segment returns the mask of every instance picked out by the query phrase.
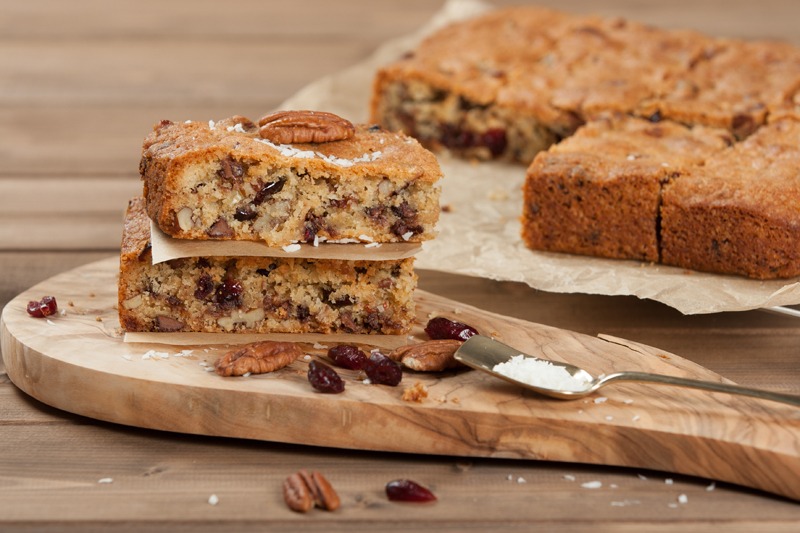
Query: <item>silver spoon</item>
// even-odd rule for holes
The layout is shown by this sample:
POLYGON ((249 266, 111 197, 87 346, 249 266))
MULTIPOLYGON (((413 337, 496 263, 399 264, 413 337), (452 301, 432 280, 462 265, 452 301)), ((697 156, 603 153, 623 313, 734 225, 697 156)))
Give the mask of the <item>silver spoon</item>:
POLYGON ((636 371, 620 372, 600 376, 596 378, 583 369, 569 364, 532 357, 500 342, 484 336, 476 335, 465 341, 455 354, 455 359, 471 367, 488 373, 496 377, 547 396, 563 400, 580 398, 595 392, 602 387, 614 381, 635 381, 655 383, 742 395, 800 406, 800 396, 772 392, 723 383, 704 381, 636 371), (544 384, 533 384, 510 377, 495 370, 495 366, 519 355, 539 361, 545 361, 557 367, 562 367, 571 378, 568 378, 569 388, 552 388, 544 384))

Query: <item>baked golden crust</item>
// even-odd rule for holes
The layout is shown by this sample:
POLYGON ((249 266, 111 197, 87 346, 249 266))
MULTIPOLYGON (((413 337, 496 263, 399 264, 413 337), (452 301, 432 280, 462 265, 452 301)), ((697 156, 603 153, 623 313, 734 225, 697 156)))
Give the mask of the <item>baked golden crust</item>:
POLYGON ((703 166, 698 166, 664 188, 662 213, 662 258, 664 263, 697 270, 735 274, 761 279, 787 278, 800 275, 800 138, 800 121, 785 119, 763 127, 744 141, 709 158, 703 166))
POLYGON ((447 27, 426 39, 409 56, 381 69, 376 76, 371 106, 372 120, 413 135, 429 147, 479 159, 509 159, 529 164, 536 152, 574 132, 576 128, 599 113, 618 112, 669 119, 686 124, 726 128, 741 140, 767 121, 770 113, 797 115, 800 86, 800 50, 788 44, 762 41, 750 42, 714 38, 686 30, 668 30, 617 18, 577 16, 536 8, 503 9, 447 27), (507 137, 503 143, 488 142, 481 135, 488 129, 504 131, 507 137))
POLYGON ((662 186, 732 143, 731 135, 724 131, 700 127, 692 129, 667 121, 656 123, 623 115, 611 115, 585 124, 572 136, 538 155, 528 169, 524 189, 522 236, 527 246, 533 249, 657 262, 659 258, 659 214, 662 186))
POLYGON ((351 139, 311 144, 278 145, 260 137, 257 127, 245 117, 233 117, 216 123, 162 121, 145 140, 140 167, 149 215, 165 233, 180 238, 261 240, 273 246, 281 246, 296 242, 310 242, 318 238, 325 240, 358 239, 362 235, 375 242, 421 241, 433 237, 439 211, 437 182, 442 175, 436 158, 414 139, 375 127, 357 126, 351 139))

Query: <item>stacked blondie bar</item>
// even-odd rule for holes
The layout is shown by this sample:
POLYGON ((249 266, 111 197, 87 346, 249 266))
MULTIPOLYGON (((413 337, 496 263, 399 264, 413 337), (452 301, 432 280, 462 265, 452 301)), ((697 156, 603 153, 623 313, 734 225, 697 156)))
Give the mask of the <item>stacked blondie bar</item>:
POLYGON ((151 331, 400 334, 408 331, 415 317, 413 295, 417 279, 408 250, 418 250, 420 242, 434 237, 439 210, 439 180, 442 174, 435 157, 414 139, 373 126, 358 126, 330 113, 301 111, 272 114, 255 123, 240 115, 216 122, 161 122, 145 140, 140 167, 145 193, 129 203, 123 234, 119 288, 119 316, 126 331, 151 331), (204 244, 202 256, 176 258, 154 264, 151 246, 157 231, 171 238, 204 244), (257 240, 265 245, 263 254, 242 256, 214 254, 215 244, 257 240), (319 250, 328 247, 347 248, 343 258, 320 258, 319 250), (381 247, 391 243, 398 252, 378 255, 381 247))
POLYGON ((374 82, 371 120, 416 137, 430 148, 477 160, 499 159, 529 164, 524 191, 521 237, 531 249, 658 262, 685 268, 764 279, 800 276, 800 126, 800 49, 785 43, 716 39, 692 31, 666 30, 621 19, 571 15, 542 8, 518 7, 498 11, 444 28, 423 41, 417 49, 379 71, 374 82))

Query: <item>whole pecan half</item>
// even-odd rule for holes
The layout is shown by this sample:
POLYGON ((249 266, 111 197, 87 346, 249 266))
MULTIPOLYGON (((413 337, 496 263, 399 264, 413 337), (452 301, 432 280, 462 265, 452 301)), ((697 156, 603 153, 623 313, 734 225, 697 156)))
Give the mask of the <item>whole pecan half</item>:
POLYGON ((329 482, 321 473, 314 471, 310 473, 305 470, 301 470, 286 478, 283 485, 283 491, 284 499, 289 508, 298 512, 307 512, 314 506, 330 511, 337 509, 341 503, 338 495, 329 482))
POLYGON ((283 111, 264 116, 258 121, 260 136, 272 142, 280 144, 309 143, 322 143, 350 139, 355 133, 355 129, 352 123, 332 113, 316 111, 283 111))
POLYGON ((215 372, 222 376, 240 376, 248 373, 257 374, 271 372, 287 366, 304 353, 298 344, 289 342, 263 341, 245 345, 234 349, 228 352, 215 362, 215 372))
POLYGON ((442 339, 440 340, 432 340, 416 344, 404 346, 395 349, 389 354, 390 358, 401 363, 408 368, 417 371, 440 371, 460 365, 454 357, 455 351, 461 346, 462 341, 450 339, 442 339))

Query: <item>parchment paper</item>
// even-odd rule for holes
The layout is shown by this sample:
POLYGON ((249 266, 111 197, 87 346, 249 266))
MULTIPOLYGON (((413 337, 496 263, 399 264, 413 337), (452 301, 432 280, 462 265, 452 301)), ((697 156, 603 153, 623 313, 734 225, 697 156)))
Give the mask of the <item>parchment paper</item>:
MULTIPOLYGON (((525 167, 491 163, 476 164, 442 156, 439 160, 446 178, 442 179, 442 203, 452 210, 441 214, 438 237, 427 243, 417 259, 416 268, 435 270, 499 280, 522 282, 534 288, 549 292, 630 295, 662 302, 686 314, 695 314, 800 304, 800 280, 758 281, 732 276, 713 275, 660 265, 531 251, 521 242, 519 220, 522 210, 522 186, 525 167)), ((281 109, 315 109, 333 112, 356 122, 366 122, 373 76, 377 68, 392 61, 414 46, 421 38, 447 23, 479 14, 489 9, 486 4, 473 0, 450 0, 428 24, 414 35, 386 43, 367 60, 341 72, 314 82, 283 103, 281 109)))
POLYGON ((297 245, 295 252, 282 248, 270 247, 261 242, 228 240, 201 240, 175 239, 165 234, 151 221, 152 264, 156 264, 173 259, 185 257, 212 257, 216 256, 229 257, 287 257, 320 259, 385 261, 403 259, 417 255, 422 248, 422 243, 382 243, 378 246, 368 243, 328 244, 324 243, 317 246, 306 244, 297 245))

